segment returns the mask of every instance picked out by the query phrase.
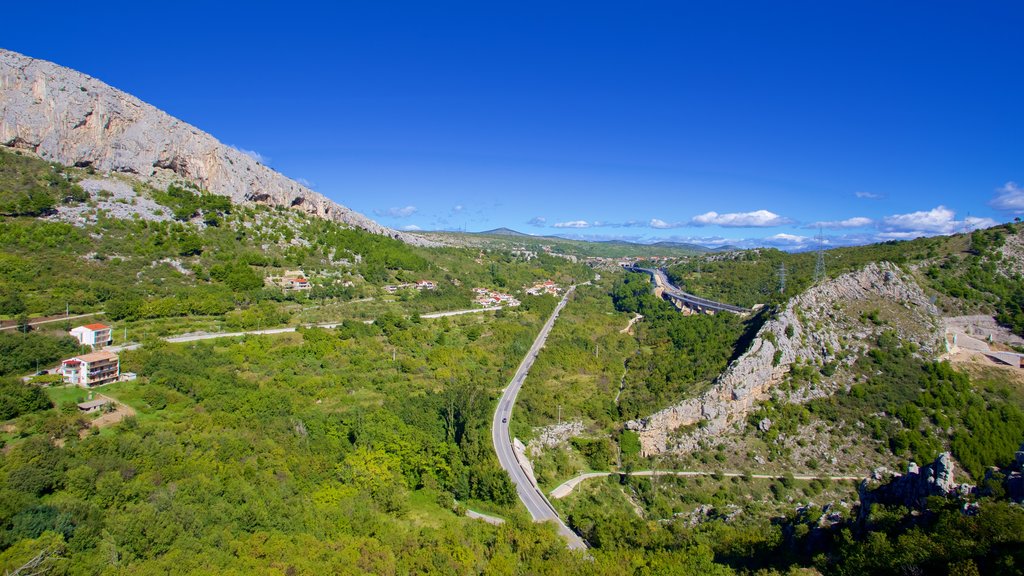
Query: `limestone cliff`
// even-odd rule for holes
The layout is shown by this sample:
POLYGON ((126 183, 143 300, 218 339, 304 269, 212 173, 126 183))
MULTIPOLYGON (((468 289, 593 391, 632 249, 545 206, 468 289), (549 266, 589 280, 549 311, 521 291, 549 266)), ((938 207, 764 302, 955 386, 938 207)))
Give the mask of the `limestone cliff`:
POLYGON ((158 181, 165 180, 169 173, 196 183, 213 193, 229 196, 235 203, 260 203, 293 208, 317 216, 421 245, 433 243, 421 237, 389 229, 360 214, 340 205, 269 168, 243 152, 221 143, 212 136, 92 77, 58 65, 0 49, 0 144, 33 151, 45 159, 67 165, 92 166, 100 170, 129 173, 158 181))
MULTIPOLYGON (((867 342, 884 329, 895 329, 900 338, 918 343, 927 353, 935 350, 941 334, 938 311, 914 281, 892 264, 880 263, 817 285, 789 301, 784 309, 763 325, 747 351, 730 365, 707 392, 642 419, 628 422, 626 427, 639 433, 643 454, 647 455, 668 451, 692 451, 703 438, 722 433, 746 416, 758 401, 767 398, 769 390, 783 379, 794 364, 803 363, 821 367, 827 363, 850 364, 867 348, 867 342), (861 320, 861 314, 876 307, 885 309, 886 323, 880 326, 861 320), (673 438, 673 431, 693 425, 698 427, 678 438, 673 438)), ((825 385, 822 389, 802 392, 811 396, 832 393, 825 385)))

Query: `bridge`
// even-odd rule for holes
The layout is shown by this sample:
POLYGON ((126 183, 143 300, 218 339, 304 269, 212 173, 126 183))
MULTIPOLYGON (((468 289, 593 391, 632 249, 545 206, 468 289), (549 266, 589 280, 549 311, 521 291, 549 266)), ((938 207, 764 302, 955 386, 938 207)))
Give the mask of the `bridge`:
POLYGON ((728 312, 740 315, 746 315, 751 313, 751 309, 722 303, 694 295, 686 292, 673 285, 668 279, 663 269, 655 269, 632 266, 623 266, 626 270, 650 275, 655 286, 655 293, 660 296, 669 299, 682 308, 701 313, 707 313, 728 312))

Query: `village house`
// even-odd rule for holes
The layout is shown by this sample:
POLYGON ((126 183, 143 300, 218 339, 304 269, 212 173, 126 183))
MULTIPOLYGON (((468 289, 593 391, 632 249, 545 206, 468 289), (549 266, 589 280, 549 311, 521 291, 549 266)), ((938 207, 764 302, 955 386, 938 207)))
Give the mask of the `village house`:
POLYGON ((265 279, 265 284, 282 288, 286 290, 303 291, 311 289, 311 284, 302 270, 288 270, 281 276, 270 276, 265 279))
POLYGON ((78 340, 81 345, 86 345, 94 347, 108 345, 112 343, 112 330, 110 326, 98 323, 94 323, 74 328, 70 331, 70 335, 78 340))
POLYGON ((309 281, 301 270, 296 271, 286 271, 282 279, 282 285, 285 289, 296 290, 308 290, 312 288, 309 281))
POLYGON ((538 283, 531 287, 525 289, 526 293, 532 295, 541 295, 546 294, 557 295, 561 288, 554 282, 550 280, 543 281, 545 282, 538 283))
POLYGON ((474 288, 473 291, 477 296, 473 301, 484 307, 492 307, 505 305, 514 307, 520 305, 520 301, 512 295, 484 288, 474 288))
POLYGON ((84 387, 90 387, 117 381, 120 375, 119 368, 119 358, 117 354, 107 351, 99 351, 74 357, 63 361, 60 370, 65 382, 84 387))
POLYGON ((104 409, 111 404, 110 400, 104 398, 100 398, 84 402, 78 403, 77 406, 80 411, 84 413, 90 413, 99 411, 104 409))

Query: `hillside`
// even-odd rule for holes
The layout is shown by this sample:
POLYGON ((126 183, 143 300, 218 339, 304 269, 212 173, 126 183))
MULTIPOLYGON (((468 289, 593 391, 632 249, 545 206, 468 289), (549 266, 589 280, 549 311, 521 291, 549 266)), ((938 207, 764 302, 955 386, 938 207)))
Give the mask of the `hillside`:
POLYGON ((62 164, 137 175, 162 187, 176 179, 183 179, 215 194, 231 197, 232 202, 289 207, 318 217, 336 221, 415 244, 425 242, 417 236, 388 229, 267 167, 245 153, 219 142, 212 136, 94 78, 55 64, 0 49, 0 144, 37 153, 42 158, 62 164))
MULTIPOLYGON (((12 571, 37 557, 50 572, 439 573, 723 574, 753 570, 843 572, 864 565, 864 548, 909 533, 938 544, 958 533, 928 522, 968 522, 961 531, 984 533, 973 547, 905 562, 928 566, 948 557, 986 567, 1014 558, 1024 514, 1008 505, 1021 474, 1013 456, 1024 436, 1024 376, 968 351, 944 357, 947 329, 988 339, 1007 352, 1020 341, 1022 227, 1007 225, 972 234, 829 251, 825 278, 813 279, 813 257, 769 250, 675 255, 669 274, 689 289, 731 301, 768 304, 753 316, 686 314, 653 295, 648 276, 624 272, 610 255, 637 247, 528 237, 462 235, 469 247, 421 247, 282 206, 240 205, 184 179, 159 184, 132 174, 51 163, 26 150, 0 150, 0 361, 0 497, 0 570, 12 571), (531 370, 510 423, 513 435, 526 443, 540 488, 546 492, 586 471, 608 474, 578 485, 554 506, 591 547, 585 556, 568 551, 553 527, 530 523, 488 439, 497 400, 558 298, 526 292, 550 279, 556 292, 578 285, 531 370), (58 385, 53 373, 19 380, 82 351, 66 332, 74 321, 112 323, 123 369, 138 377, 90 391, 58 385), (908 480, 888 479, 910 459, 951 487, 954 473, 975 485, 900 509, 908 480), (76 405, 91 393, 112 401, 112 413, 86 415, 76 405), (520 304, 482 308, 475 289, 514 298, 520 304), (766 289, 780 263, 792 271, 782 295, 766 289), (497 526, 467 517, 467 507, 506 521, 497 526), (593 262, 602 276, 577 261, 586 254, 606 254, 593 262), (961 491, 980 512, 962 517, 961 491), (286 279, 300 276, 309 286, 297 290, 286 279), (856 502, 874 497, 871 512, 856 502)), ((880 563, 897 552, 874 552, 880 563)))

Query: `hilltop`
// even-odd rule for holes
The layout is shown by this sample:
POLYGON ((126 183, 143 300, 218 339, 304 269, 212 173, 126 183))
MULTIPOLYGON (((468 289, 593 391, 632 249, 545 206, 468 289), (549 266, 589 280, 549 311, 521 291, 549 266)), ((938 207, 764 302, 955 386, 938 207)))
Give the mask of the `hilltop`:
POLYGON ((282 206, 415 244, 424 244, 424 240, 418 236, 386 228, 267 167, 254 158, 219 141, 211 135, 97 79, 56 64, 0 49, 0 145, 32 151, 44 159, 66 165, 134 175, 162 189, 175 180, 184 179, 211 193, 229 197, 233 203, 282 206))

